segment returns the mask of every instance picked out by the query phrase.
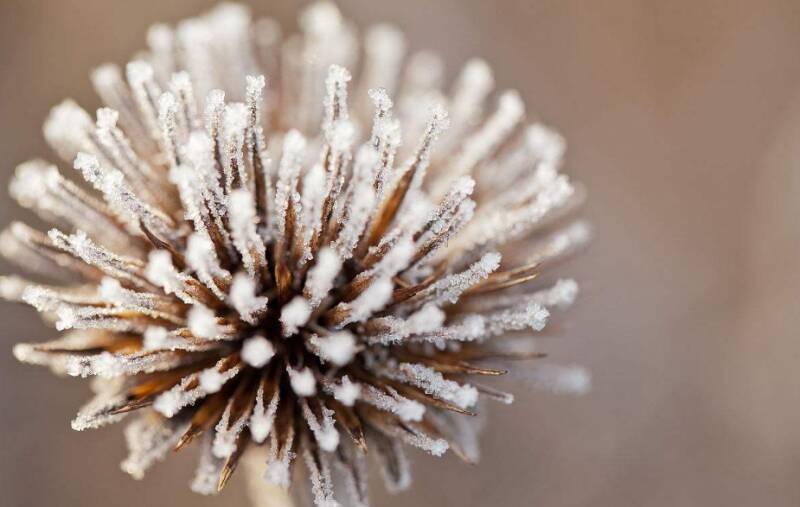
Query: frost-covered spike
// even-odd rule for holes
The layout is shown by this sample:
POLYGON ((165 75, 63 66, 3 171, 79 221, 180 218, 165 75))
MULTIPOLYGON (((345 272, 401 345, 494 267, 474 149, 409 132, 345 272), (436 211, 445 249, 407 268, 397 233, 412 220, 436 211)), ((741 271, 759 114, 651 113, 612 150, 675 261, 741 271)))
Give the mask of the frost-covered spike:
POLYGON ((339 503, 334 499, 333 492, 333 484, 328 457, 322 453, 317 452, 313 453, 307 446, 303 446, 303 457, 308 469, 311 482, 311 486, 314 497, 314 503, 316 507, 341 507, 339 503))
POLYGON ((172 450, 189 425, 189 421, 180 419, 164 419, 147 413, 140 416, 128 425, 124 431, 128 449, 128 455, 120 465, 122 470, 130 475, 135 479, 140 480, 144 477, 145 472, 155 463, 163 460, 172 450))
POLYGON ((148 262, 145 269, 144 274, 149 282, 163 289, 167 294, 180 293, 185 291, 185 286, 173 264, 171 254, 165 250, 151 250, 148 256, 148 262))
POLYGON ((323 337, 313 336, 309 342, 324 361, 328 361, 337 366, 343 366, 349 363, 352 359, 357 351, 357 347, 355 337, 348 331, 340 331, 323 337))
POLYGON ((335 428, 334 411, 328 408, 320 402, 319 407, 321 414, 319 419, 311 409, 307 401, 303 400, 301 405, 303 416, 317 443, 322 450, 328 452, 333 452, 338 447, 340 439, 338 430, 335 428))
POLYGON ((514 377, 518 378, 527 382, 534 387, 544 389, 557 394, 565 394, 582 395, 587 393, 591 388, 591 375, 584 367, 575 365, 567 366, 551 364, 538 364, 529 369, 513 372, 514 377))
POLYGON ((147 44, 150 50, 149 60, 155 71, 157 78, 162 82, 168 81, 176 66, 175 57, 177 51, 175 35, 171 27, 162 23, 158 23, 151 26, 148 30, 146 36, 147 44))
POLYGON ((290 483, 290 466, 296 454, 291 450, 294 444, 295 433, 294 432, 294 426, 290 426, 287 431, 283 441, 279 441, 275 434, 272 434, 264 479, 270 483, 285 489, 289 487, 290 483))
POLYGON ((253 153, 259 152, 263 143, 263 134, 261 126, 263 96, 266 83, 266 79, 264 75, 246 76, 246 107, 249 115, 248 126, 248 136, 247 140, 248 152, 253 153))
POLYGON ((485 312, 499 309, 505 307, 514 307, 527 302, 539 304, 547 308, 553 308, 564 309, 572 305, 578 296, 579 288, 577 282, 573 279, 558 279, 554 285, 548 288, 540 290, 528 295, 498 295, 492 298, 481 301, 477 301, 470 305, 470 309, 485 312))
POLYGON ((457 322, 426 333, 421 333, 411 338, 412 341, 424 341, 432 343, 439 349, 445 349, 448 342, 454 341, 469 342, 478 340, 486 336, 487 332, 487 320, 483 315, 477 314, 469 314, 457 322))
POLYGON ((179 133, 178 124, 178 117, 179 105, 177 100, 173 94, 169 92, 165 92, 159 97, 158 104, 158 120, 160 135, 160 140, 163 151, 171 167, 176 167, 180 162, 177 151, 178 137, 179 133))
POLYGON ((212 433, 208 432, 203 438, 201 445, 200 457, 194 477, 191 483, 190 488, 193 492, 204 495, 215 495, 219 492, 218 485, 226 460, 215 456, 213 450, 213 438, 212 433))
POLYGON ((391 299, 394 287, 393 280, 389 277, 380 277, 373 281, 369 285, 356 299, 349 303, 339 303, 350 309, 349 315, 338 327, 342 327, 350 323, 363 321, 369 317, 374 313, 382 309, 388 304, 391 299))
POLYGON ((117 422, 123 419, 128 414, 122 413, 112 413, 112 411, 125 403, 126 399, 125 394, 118 394, 103 392, 98 394, 81 408, 76 416, 71 423, 72 430, 83 431, 87 429, 94 429, 117 422))
POLYGON ((244 158, 244 147, 248 118, 248 114, 245 104, 237 102, 226 105, 222 116, 221 137, 223 141, 222 152, 222 164, 225 175, 225 185, 226 191, 229 195, 233 189, 242 187, 249 188, 251 183, 244 158))
POLYGON ((440 399, 451 402, 462 409, 466 409, 474 406, 478 398, 478 390, 469 384, 460 384, 454 381, 445 379, 442 374, 428 367, 421 364, 409 363, 400 363, 399 370, 406 376, 403 380, 422 389, 428 394, 440 399))
POLYGON ((361 399, 381 410, 395 414, 401 419, 405 421, 412 421, 416 422, 421 421, 425 411, 425 406, 418 402, 404 397, 399 394, 391 388, 387 387, 387 393, 371 385, 362 385, 361 394, 361 399))
POLYGON ((110 276, 126 280, 140 287, 146 287, 147 283, 143 280, 141 269, 143 264, 137 259, 129 258, 116 255, 92 241, 84 232, 80 231, 71 235, 67 235, 56 229, 51 229, 48 233, 48 237, 56 247, 75 256, 87 264, 94 266, 110 276))
POLYGON ((89 135, 93 126, 91 116, 73 100, 69 99, 52 108, 44 124, 43 130, 45 139, 61 158, 67 161, 72 161, 79 152, 91 151, 92 147, 89 135))
POLYGON ((249 190, 242 188, 233 191, 230 196, 229 217, 230 228, 234 244, 242 258, 244 266, 250 276, 254 278, 258 277, 266 265, 265 248, 263 241, 256 228, 258 222, 254 197, 249 190))
POLYGON ((362 388, 360 384, 351 381, 347 375, 343 375, 339 384, 332 384, 329 388, 326 385, 326 391, 329 390, 336 400, 349 407, 353 406, 360 397, 362 388))
POLYGON ((197 104, 194 92, 194 89, 190 75, 186 71, 181 71, 173 74, 169 82, 169 87, 171 92, 175 97, 179 105, 179 116, 176 118, 182 132, 188 132, 200 128, 200 120, 197 109, 197 104))
POLYGON ((204 125, 207 135, 218 148, 218 139, 221 129, 222 116, 225 109, 225 93, 223 90, 215 89, 208 93, 205 100, 204 119, 204 125))
POLYGON ((440 203, 430 214, 419 238, 416 242, 423 251, 430 248, 426 245, 445 242, 461 227, 462 214, 466 212, 469 216, 467 220, 471 218, 475 205, 469 198, 474 190, 475 182, 470 176, 463 176, 456 179, 452 184, 449 190, 440 203))
POLYGON ((169 331, 165 328, 161 326, 148 326, 148 327, 143 335, 143 347, 147 350, 155 350, 167 348, 170 341, 169 331))
POLYGON ((252 324, 256 324, 258 316, 267 309, 268 298, 266 297, 257 295, 257 288, 256 281, 244 273, 237 273, 233 278, 230 290, 229 296, 231 303, 236 310, 245 322, 252 324))
POLYGON ((344 483, 344 491, 337 491, 337 496, 344 494, 343 504, 349 507, 369 507, 368 492, 368 468, 365 457, 351 445, 344 445, 337 455, 337 459, 334 463, 335 469, 341 476, 344 483))
POLYGON ((577 282, 573 279, 558 279, 554 286, 549 289, 535 293, 534 296, 540 299, 539 303, 546 307, 554 307, 562 309, 572 305, 577 297, 579 289, 577 282))
POLYGON ((208 192, 204 191, 204 183, 203 178, 204 174, 196 164, 194 168, 187 165, 180 165, 172 168, 169 172, 169 180, 177 187, 180 199, 184 212, 184 217, 192 221, 195 230, 199 233, 207 233, 208 229, 207 226, 209 212, 205 202, 208 196, 208 192))
POLYGON ((438 429, 443 433, 453 446, 458 448, 459 452, 471 463, 478 464, 481 455, 479 437, 486 424, 488 418, 485 411, 481 411, 474 417, 465 417, 445 410, 435 414, 431 414, 431 418, 438 429))
POLYGON ((539 264, 559 257, 575 250, 588 242, 591 236, 591 232, 589 226, 584 222, 578 221, 555 233, 542 244, 534 247, 532 253, 528 259, 528 263, 532 263, 539 264))
POLYGON ((241 352, 242 358, 246 363, 255 368, 260 368, 267 364, 275 354, 275 350, 271 342, 262 336, 257 335, 247 339, 243 343, 241 352))
POLYGON ((387 89, 391 94, 395 90, 398 76, 400 72, 403 57, 406 50, 406 42, 403 33, 394 26, 387 24, 378 24, 369 28, 366 33, 364 42, 365 60, 358 89, 359 107, 362 111, 368 110, 369 104, 367 100, 367 90, 379 87, 387 89))
POLYGON ((304 397, 309 397, 315 395, 317 391, 316 384, 316 380, 312 371, 307 367, 297 370, 287 366, 287 372, 289 375, 291 388, 297 396, 304 397))
POLYGON ((162 211, 142 201, 133 191, 126 181, 124 176, 119 170, 109 170, 103 167, 95 156, 84 153, 78 153, 73 166, 82 172, 84 178, 103 194, 104 198, 114 210, 118 212, 132 230, 136 230, 141 222, 155 234, 167 240, 175 240, 174 221, 162 211))
POLYGON ((558 132, 540 123, 534 123, 527 128, 525 132, 525 140, 532 153, 542 160, 557 165, 562 158, 566 149, 566 141, 558 132))
MULTIPOLYGON (((353 252, 361 239, 378 199, 374 187, 374 178, 362 177, 352 182, 352 191, 349 204, 343 211, 344 215, 343 223, 335 243, 335 247, 340 257, 344 259, 350 258, 353 252)), ((374 150, 367 148, 359 151, 356 160, 356 170, 364 164, 372 164, 365 160, 365 153, 369 154, 373 161, 377 161, 374 150)))
POLYGON ((177 324, 183 324, 183 319, 171 314, 175 303, 169 299, 147 292, 140 292, 128 289, 122 286, 119 280, 109 277, 104 277, 101 281, 98 291, 98 295, 115 306, 128 311, 135 312, 139 312, 143 314, 153 316, 165 314, 170 314, 169 320, 177 324))
POLYGON ((369 336, 368 341, 372 344, 382 344, 387 345, 400 342, 412 335, 432 333, 441 328, 444 323, 446 316, 444 312, 434 304, 426 304, 419 310, 404 319, 392 316, 383 317, 367 321, 367 330, 374 329, 378 332, 369 336))
POLYGON ((274 227, 277 229, 279 235, 285 235, 287 210, 295 188, 300 169, 300 164, 306 144, 305 138, 297 130, 291 130, 284 136, 282 153, 278 173, 278 181, 276 187, 274 227))
MULTIPOLYGON (((152 373, 158 371, 166 371, 187 364, 190 360, 167 351, 157 352, 142 351, 127 355, 115 354, 105 351, 100 353, 88 355, 82 354, 68 354, 65 358, 65 370, 68 375, 79 377, 97 376, 103 378, 116 378, 144 373, 152 373)), ((99 326, 99 328, 108 329, 108 326, 99 326)))
POLYGON ((546 217, 551 213, 565 206, 576 191, 565 175, 561 175, 545 185, 541 191, 527 204, 510 209, 495 209, 488 213, 475 218, 451 245, 453 251, 473 249, 480 246, 497 246, 522 237, 531 232, 546 217))
POLYGON ((442 456, 449 448, 449 444, 446 439, 432 437, 421 431, 414 428, 405 429, 393 428, 391 431, 392 436, 400 439, 407 444, 411 445, 427 452, 436 457, 442 456))
POLYGON ((394 276, 408 266, 416 250, 413 240, 408 235, 404 235, 396 240, 393 244, 371 271, 370 275, 389 278, 394 276))
POLYGON ((135 101, 139 112, 151 138, 158 141, 160 134, 158 118, 157 103, 158 98, 161 94, 161 90, 154 78, 154 72, 152 66, 148 63, 140 60, 128 63, 126 67, 126 75, 135 101))
POLYGON ((307 278, 304 292, 309 304, 312 308, 316 308, 327 295, 333 286, 336 278, 339 274, 342 267, 342 260, 332 248, 325 247, 318 251, 314 265, 310 270, 307 278))
POLYGON ((375 109, 371 136, 369 144, 375 151, 379 158, 379 165, 373 179, 375 180, 374 186, 379 199, 383 198, 384 191, 390 172, 394 165, 395 156, 402 141, 402 132, 399 121, 393 118, 391 110, 393 103, 384 89, 369 89, 369 97, 373 102, 375 109))
POLYGON ((215 365, 183 378, 180 383, 156 397, 152 407, 159 413, 167 417, 172 417, 185 407, 192 405, 198 400, 217 391, 228 381, 237 375, 242 367, 237 364, 220 371, 220 369, 228 366, 228 357, 219 360, 215 365))
POLYGON ((324 105, 325 114, 323 122, 323 129, 328 132, 336 123, 348 120, 347 97, 347 85, 352 78, 348 70, 338 65, 330 65, 325 82, 326 94, 324 105))
POLYGON ((524 103, 516 91, 509 91, 502 94, 498 100, 497 110, 487 120, 480 129, 468 137, 463 143, 460 151, 432 191, 434 195, 443 193, 451 182, 453 178, 469 174, 481 162, 491 155, 509 135, 522 119, 524 115, 524 103))
POLYGON ((450 126, 450 117, 448 111, 440 104, 433 107, 431 114, 421 141, 418 147, 412 163, 415 169, 414 179, 411 185, 412 190, 420 186, 427 168, 430 163, 430 156, 433 145, 450 126))
POLYGON ((461 272, 452 274, 438 281, 422 293, 422 298, 437 305, 449 304, 453 304, 457 302, 462 294, 471 287, 484 280, 492 273, 498 269, 501 261, 501 255, 496 252, 489 252, 484 255, 467 269, 461 272))
POLYGON ((494 81, 491 69, 485 60, 478 59, 472 59, 465 64, 455 84, 449 106, 455 127, 451 130, 443 141, 443 148, 442 153, 447 153, 468 130, 482 114, 484 101, 494 86, 494 81))
POLYGON ((152 187, 153 180, 161 182, 161 176, 153 170, 151 166, 141 158, 134 149, 128 136, 117 126, 119 118, 119 112, 110 108, 99 108, 96 113, 96 126, 94 132, 95 139, 102 154, 108 161, 110 165, 120 170, 130 182, 136 193, 151 204, 161 204, 168 207, 170 203, 165 201, 163 193, 152 187))
POLYGON ((266 405, 264 386, 261 382, 256 395, 256 401, 249 423, 249 428, 251 436, 255 443, 260 444, 264 442, 272 430, 280 399, 280 389, 275 389, 269 402, 266 405))
POLYGON ((306 324, 311 314, 312 309, 308 302, 301 296, 297 296, 282 307, 280 319, 283 328, 282 333, 285 338, 297 332, 300 327, 306 324))
POLYGON ((187 320, 189 329, 194 336, 198 338, 212 340, 218 339, 225 333, 225 328, 219 324, 217 317, 214 311, 202 305, 197 304, 192 307, 187 316, 187 320))
POLYGON ((17 276, 0 276, 0 298, 8 301, 21 302, 23 294, 31 284, 29 281, 17 276))
POLYGON ((328 178, 322 164, 317 163, 310 168, 303 177, 302 182, 302 192, 300 201, 302 214, 303 232, 303 257, 301 262, 306 262, 312 259, 314 255, 311 249, 311 243, 314 236, 320 232, 323 208, 328 192, 328 178))
POLYGON ((231 416, 236 402, 236 398, 232 397, 228 402, 215 428, 212 450, 213 455, 217 458, 229 458, 236 451, 238 439, 248 422, 250 415, 250 410, 244 410, 235 420, 231 421, 231 416))
POLYGON ((486 316, 486 331, 489 336, 495 336, 500 335, 508 331, 515 331, 527 329, 531 329, 535 331, 541 331, 545 326, 550 312, 542 305, 531 302, 517 307, 497 312, 490 315, 486 316))
POLYGON ((131 244, 130 237, 121 228, 106 205, 81 189, 77 185, 61 176, 55 166, 38 160, 32 160, 17 166, 9 186, 9 193, 21 206, 32 209, 45 220, 67 222, 77 229, 85 230, 94 237, 99 238, 103 244, 118 249, 136 247, 131 244))
POLYGON ((186 259, 189 265, 196 273, 198 277, 203 283, 207 287, 221 300, 226 298, 224 291, 230 284, 231 276, 229 272, 221 267, 220 262, 217 256, 213 242, 205 233, 195 232, 188 237, 186 252, 186 259))
POLYGON ((409 488, 411 483, 410 463, 401 442, 390 438, 383 434, 376 431, 370 431, 368 434, 368 440, 370 449, 376 457, 384 484, 388 492, 393 493, 398 493, 409 488))

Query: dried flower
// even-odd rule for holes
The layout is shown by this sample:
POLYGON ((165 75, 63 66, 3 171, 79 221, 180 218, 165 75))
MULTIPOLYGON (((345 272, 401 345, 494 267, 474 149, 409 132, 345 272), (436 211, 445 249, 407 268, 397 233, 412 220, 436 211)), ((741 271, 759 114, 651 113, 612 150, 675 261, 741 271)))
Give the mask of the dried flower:
MULTIPOLYGON (((448 448, 469 462, 478 459, 472 415, 481 396, 509 404, 513 397, 474 380, 507 373, 486 360, 534 359, 532 336, 546 325, 550 308, 570 305, 577 293, 575 281, 563 279, 547 289, 529 283, 543 267, 571 252, 588 238, 585 224, 564 220, 580 196, 559 169, 564 149, 562 137, 540 124, 523 127, 524 105, 515 91, 503 92, 488 112, 483 108, 494 84, 484 61, 469 61, 448 95, 441 92, 442 64, 432 52, 412 54, 403 70, 405 44, 401 32, 383 24, 367 31, 354 100, 347 95, 358 50, 356 33, 331 4, 320 2, 301 15, 301 33, 282 41, 278 26, 268 19, 252 23, 245 8, 228 4, 175 27, 154 26, 148 34, 149 51, 122 71, 112 64, 96 69, 91 79, 107 107, 98 110, 95 120, 71 100, 54 108, 44 127, 45 137, 60 156, 71 162, 93 189, 82 189, 49 164, 38 160, 19 165, 9 190, 20 204, 65 227, 44 233, 15 222, 2 234, 2 253, 28 270, 61 284, 42 284, 13 277, 1 279, 2 296, 32 305, 66 335, 48 343, 16 345, 16 358, 72 376, 95 376, 95 397, 81 409, 71 426, 77 430, 98 427, 137 414, 125 431, 130 453, 121 468, 137 478, 169 452, 199 437, 203 451, 192 489, 205 495, 222 489, 246 449, 262 449, 266 481, 287 488, 296 454, 307 465, 317 506, 335 506, 331 467, 345 479, 349 505, 366 505, 364 453, 376 454, 390 490, 403 489, 410 481, 401 442, 441 456, 448 448)), ((584 391, 589 381, 583 369, 546 365, 526 368, 530 382, 559 391, 584 391)))

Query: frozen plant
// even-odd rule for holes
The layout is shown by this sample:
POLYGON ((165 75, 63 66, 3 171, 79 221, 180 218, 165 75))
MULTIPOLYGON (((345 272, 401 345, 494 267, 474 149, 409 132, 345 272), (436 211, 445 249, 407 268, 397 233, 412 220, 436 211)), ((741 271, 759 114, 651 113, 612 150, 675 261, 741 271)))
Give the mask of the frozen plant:
MULTIPOLYGON (((17 201, 58 226, 44 233, 17 222, 2 233, 1 253, 31 273, 34 278, 4 277, 0 292, 5 299, 29 303, 65 335, 51 342, 17 345, 13 351, 20 361, 48 366, 59 374, 95 378, 95 396, 81 409, 71 426, 80 431, 131 418, 124 434, 130 451, 121 468, 136 478, 174 450, 197 440, 202 449, 192 489, 207 495, 221 490, 246 452, 263 479, 283 489, 290 485, 294 462, 305 463, 317 506, 367 505, 364 456, 374 455, 390 490, 400 490, 411 482, 402 444, 412 445, 438 456, 450 450, 468 462, 477 459, 474 417, 483 397, 508 404, 514 397, 487 385, 486 379, 508 373, 500 362, 541 358, 532 343, 554 310, 573 303, 578 284, 562 279, 549 288, 533 280, 544 268, 576 250, 588 237, 586 225, 568 220, 582 195, 560 171, 564 139, 541 124, 524 125, 525 107, 516 91, 504 91, 492 100, 493 76, 485 61, 469 61, 448 92, 443 91, 441 60, 430 51, 407 55, 403 34, 387 24, 369 28, 360 47, 358 34, 333 5, 319 2, 301 13, 299 33, 284 38, 273 20, 252 21, 246 8, 228 3, 172 27, 157 24, 148 33, 149 50, 123 68, 104 64, 91 77, 104 105, 93 118, 72 100, 54 107, 43 129, 48 142, 89 184, 81 187, 50 163, 36 160, 18 166, 9 191, 17 201), (334 490, 335 476, 346 486, 334 490), (360 69, 356 80, 348 69, 360 69)), ((584 392, 589 376, 580 368, 522 363, 513 367, 533 384, 561 392, 584 392)))

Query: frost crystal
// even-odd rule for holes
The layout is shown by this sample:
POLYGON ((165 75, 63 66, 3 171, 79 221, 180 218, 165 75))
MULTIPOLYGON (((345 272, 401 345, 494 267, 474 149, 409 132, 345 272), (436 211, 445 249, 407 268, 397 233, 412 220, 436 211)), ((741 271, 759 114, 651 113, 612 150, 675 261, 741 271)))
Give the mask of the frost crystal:
POLYGON ((17 222, 1 233, 0 252, 41 281, 0 276, 0 296, 36 308, 63 336, 47 343, 18 343, 12 351, 19 361, 45 366, 61 376, 94 377, 95 394, 78 412, 71 427, 83 431, 131 418, 124 435, 130 451, 121 468, 137 479, 172 451, 199 444, 199 462, 190 488, 211 495, 224 488, 240 460, 259 463, 258 479, 288 489, 295 464, 307 467, 316 506, 368 506, 365 452, 375 455, 389 491, 401 490, 411 483, 405 444, 439 457, 450 449, 470 463, 478 458, 476 412, 483 412, 482 397, 509 404, 514 398, 480 379, 505 375, 553 392, 582 394, 589 389, 590 376, 582 367, 527 364, 543 355, 534 344, 537 334, 577 298, 578 283, 568 278, 540 285, 538 275, 579 250, 590 237, 588 225, 570 217, 584 195, 561 171, 566 144, 560 135, 542 124, 524 125, 525 105, 517 91, 494 91, 495 79, 487 61, 470 59, 451 85, 445 82, 444 62, 430 50, 406 55, 409 44, 400 29, 384 23, 357 32, 332 3, 320 1, 301 13, 298 33, 284 37, 275 20, 252 21, 247 7, 227 3, 173 27, 159 23, 147 33, 147 50, 123 68, 107 63, 90 76, 103 104, 94 117, 70 99, 52 108, 43 133, 65 167, 34 159, 17 166, 9 188, 12 198, 58 228, 42 232, 17 222))

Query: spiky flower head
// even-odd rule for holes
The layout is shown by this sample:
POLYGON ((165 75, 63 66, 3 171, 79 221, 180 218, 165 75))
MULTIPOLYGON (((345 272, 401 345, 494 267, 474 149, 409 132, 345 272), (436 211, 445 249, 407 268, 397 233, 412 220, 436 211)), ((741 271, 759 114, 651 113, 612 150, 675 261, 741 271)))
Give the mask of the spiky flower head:
MULTIPOLYGON (((65 334, 52 342, 16 345, 15 357, 72 376, 94 376, 95 397, 81 409, 71 425, 81 431, 132 417, 125 431, 130 453, 121 467, 137 479, 172 450, 199 439, 202 451, 192 490, 207 494, 221 490, 244 452, 262 452, 261 473, 271 483, 287 488, 295 458, 306 463, 317 506, 335 505, 331 468, 344 478, 349 505, 366 505, 364 454, 376 455, 389 489, 401 489, 410 483, 402 443, 439 455, 450 449, 466 460, 476 460, 474 413, 481 396, 509 404, 513 396, 487 386, 482 379, 507 373, 495 361, 539 358, 532 337, 544 328, 550 308, 569 305, 578 291, 574 280, 561 280, 548 288, 531 281, 543 268, 586 241, 586 225, 565 219, 580 196, 559 169, 565 145, 559 135, 539 124, 524 126, 524 106, 516 91, 505 91, 491 102, 492 74, 484 61, 469 61, 447 94, 442 91, 442 65, 435 53, 419 52, 406 59, 403 34, 387 24, 368 29, 361 49, 355 31, 331 4, 319 3, 302 13, 299 34, 283 39, 275 21, 251 22, 246 8, 228 4, 172 27, 157 25, 148 32, 149 50, 123 69, 105 64, 91 75, 105 106, 92 117, 71 100, 54 107, 43 129, 47 141, 90 184, 87 190, 39 159, 18 166, 10 190, 19 203, 60 224, 45 234, 17 222, 4 232, 0 246, 4 255, 49 283, 7 276, 0 284, 4 297, 32 305, 65 334), (360 78, 353 84, 349 68, 358 68, 360 78)), ((589 380, 582 369, 528 363, 524 368, 532 382, 557 390, 583 391, 589 380)))

